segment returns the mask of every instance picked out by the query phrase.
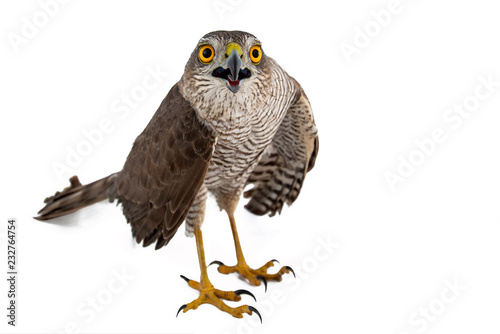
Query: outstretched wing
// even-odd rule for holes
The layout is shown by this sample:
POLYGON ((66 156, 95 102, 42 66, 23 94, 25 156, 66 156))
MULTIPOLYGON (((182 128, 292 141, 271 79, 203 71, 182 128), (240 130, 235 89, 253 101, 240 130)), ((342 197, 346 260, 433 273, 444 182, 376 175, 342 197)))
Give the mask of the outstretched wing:
POLYGON ((156 113, 141 135, 137 138, 122 170, 119 174, 115 184, 116 197, 122 205, 124 214, 127 220, 131 225, 133 235, 138 243, 142 242, 146 247, 157 240, 156 249, 160 248, 168 243, 184 220, 204 180, 215 145, 216 139, 210 129, 200 122, 194 110, 181 94, 176 84, 164 99, 156 113))
POLYGON ((247 180, 246 184, 253 184, 253 188, 244 193, 244 198, 251 198, 245 208, 257 215, 267 215, 274 216, 276 212, 281 213, 284 203, 291 205, 299 195, 306 173, 313 168, 319 147, 319 140, 310 104, 304 92, 298 83, 294 80, 298 93, 296 99, 287 112, 271 144, 267 149, 259 163, 247 180))

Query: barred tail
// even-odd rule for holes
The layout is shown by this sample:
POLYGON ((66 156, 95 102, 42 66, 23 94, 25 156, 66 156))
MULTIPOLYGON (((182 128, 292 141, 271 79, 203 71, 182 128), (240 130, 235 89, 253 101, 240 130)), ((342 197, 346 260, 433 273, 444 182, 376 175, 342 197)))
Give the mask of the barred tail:
POLYGON ((43 202, 47 204, 38 213, 39 216, 33 218, 43 221, 66 215, 88 206, 112 197, 107 193, 112 189, 114 189, 114 179, 117 174, 115 173, 87 185, 82 185, 76 175, 70 178, 71 185, 63 190, 62 192, 58 192, 54 195, 45 199, 43 202))

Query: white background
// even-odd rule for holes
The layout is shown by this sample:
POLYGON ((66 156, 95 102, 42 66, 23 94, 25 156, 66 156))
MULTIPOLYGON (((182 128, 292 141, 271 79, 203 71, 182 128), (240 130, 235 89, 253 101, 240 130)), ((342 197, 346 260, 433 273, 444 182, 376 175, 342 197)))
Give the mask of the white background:
MULTIPOLYGON (((456 129, 442 118, 453 105, 472 100, 482 76, 500 82, 499 5, 489 0, 461 1, 401 0, 398 13, 391 15, 390 22, 380 29, 371 13, 387 9, 391 1, 220 1, 73 1, 62 5, 39 31, 15 49, 8 37, 21 34, 24 25, 43 10, 38 1, 24 1, 3 1, 0 7, 1 37, 0 87, 1 133, 1 262, 6 262, 5 230, 7 217, 15 217, 18 222, 19 283, 18 288, 18 327, 6 326, 7 287, 5 279, 0 279, 0 331, 18 333, 63 333, 75 325, 82 333, 256 333, 293 332, 368 333, 495 333, 499 331, 500 293, 500 157, 500 87, 496 87, 456 129), (260 302, 244 296, 242 301, 258 308, 264 317, 262 326, 253 318, 236 319, 207 304, 175 318, 177 308, 198 296, 178 275, 199 279, 199 270, 194 239, 184 237, 183 227, 169 245, 159 251, 135 245, 120 208, 105 202, 49 224, 32 220, 45 197, 68 185, 67 178, 76 173, 84 184, 120 170, 136 136, 141 132, 172 85, 178 81, 188 58, 202 34, 220 29, 249 31, 262 40, 264 50, 301 83, 312 104, 321 141, 316 167, 307 177, 299 200, 279 217, 253 217, 240 206, 235 213, 245 254, 250 265, 257 267, 274 257, 296 269, 299 278, 269 284, 268 292, 210 268, 211 281, 220 289, 250 289, 260 302), (400 158, 418 157, 416 141, 428 139, 437 127, 447 136, 392 192, 384 173, 397 173, 400 158), (52 167, 55 162, 64 163, 69 151, 87 139, 82 132, 96 129, 104 118, 113 121, 113 127, 70 172, 59 178, 52 167), (115 102, 141 85, 149 67, 169 73, 123 120, 112 110, 115 102), (98 297, 106 304, 91 318, 87 300, 98 297), (354 45, 356 37, 359 48, 349 61, 340 48, 343 43, 354 45), (114 272, 125 271, 131 278, 124 286, 114 281, 114 272), (373 29, 366 46, 361 44, 358 30, 373 29), (339 245, 329 253, 321 246, 333 241, 339 245), (457 293, 447 290, 447 281, 461 286, 457 293), (110 292, 110 283, 121 292, 110 292), (226 3, 225 13, 216 9, 226 3)), ((235 259, 228 217, 210 199, 203 227, 207 261, 220 260, 233 265, 235 259)))

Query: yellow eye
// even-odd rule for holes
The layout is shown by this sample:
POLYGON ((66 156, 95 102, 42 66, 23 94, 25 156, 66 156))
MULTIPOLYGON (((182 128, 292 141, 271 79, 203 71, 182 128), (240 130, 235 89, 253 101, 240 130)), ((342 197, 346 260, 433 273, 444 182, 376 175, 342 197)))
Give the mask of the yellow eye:
POLYGON ((256 65, 259 63, 262 57, 262 52, 260 46, 256 45, 250 49, 250 57, 253 64, 256 65))
POLYGON ((210 45, 204 45, 200 47, 199 52, 199 59, 202 63, 206 64, 210 63, 213 59, 215 54, 213 47, 210 45))

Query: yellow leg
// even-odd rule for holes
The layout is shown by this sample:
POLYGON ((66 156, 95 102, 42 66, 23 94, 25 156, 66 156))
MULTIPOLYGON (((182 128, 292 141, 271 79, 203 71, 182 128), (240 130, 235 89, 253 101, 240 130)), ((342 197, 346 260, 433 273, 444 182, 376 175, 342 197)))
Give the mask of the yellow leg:
POLYGON ((237 318, 242 318, 244 313, 251 315, 256 312, 262 322, 261 316, 258 311, 252 306, 244 305, 235 308, 231 308, 222 301, 222 299, 232 301, 241 301, 241 294, 247 294, 255 298, 251 293, 245 290, 229 291, 224 291, 215 289, 208 278, 203 245, 202 234, 200 227, 196 225, 194 232, 196 240, 197 250, 201 273, 200 278, 200 282, 190 280, 181 275, 182 278, 187 282, 190 287, 199 291, 200 295, 197 299, 187 304, 182 305, 177 313, 178 314, 182 309, 184 313, 190 310, 195 310, 202 304, 211 304, 223 311, 237 318))
POLYGON ((283 275, 292 272, 295 277, 295 274, 290 266, 284 266, 276 274, 268 274, 267 269, 274 266, 274 262, 279 262, 276 260, 269 261, 261 267, 257 269, 253 269, 248 266, 245 260, 242 250, 237 231, 234 215, 228 213, 236 251, 237 263, 235 266, 227 266, 219 261, 214 261, 210 264, 219 264, 218 271, 223 274, 227 274, 237 272, 244 277, 253 285, 259 286, 262 281, 265 285, 267 291, 267 281, 281 281, 283 275))

